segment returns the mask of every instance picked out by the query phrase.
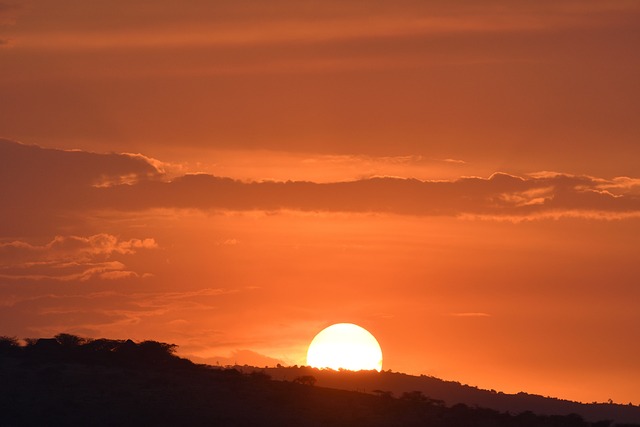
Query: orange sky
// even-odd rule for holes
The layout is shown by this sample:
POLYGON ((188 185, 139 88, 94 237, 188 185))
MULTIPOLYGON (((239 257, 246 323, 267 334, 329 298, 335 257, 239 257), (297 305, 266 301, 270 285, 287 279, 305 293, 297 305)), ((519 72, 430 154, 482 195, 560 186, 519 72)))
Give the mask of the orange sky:
POLYGON ((68 332, 94 337, 153 339, 179 344, 182 354, 222 363, 303 364, 307 345, 318 331, 332 323, 352 322, 371 330, 383 347, 384 369, 435 376, 508 392, 524 391, 578 400, 640 403, 640 328, 637 242, 640 235, 640 82, 640 5, 635 1, 395 1, 345 2, 164 0, 158 1, 0 0, 0 245, 0 334, 28 337, 68 332))

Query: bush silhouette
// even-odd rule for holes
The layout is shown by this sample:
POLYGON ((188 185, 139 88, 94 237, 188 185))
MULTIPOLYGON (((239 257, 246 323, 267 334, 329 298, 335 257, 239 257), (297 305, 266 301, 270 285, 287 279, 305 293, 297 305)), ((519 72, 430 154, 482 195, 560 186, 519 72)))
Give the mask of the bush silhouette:
POLYGON ((314 376, 310 375, 305 375, 297 377, 293 380, 294 383, 311 386, 314 386, 317 381, 317 380, 314 376))
POLYGON ((88 342, 88 339, 82 338, 78 336, 70 334, 64 333, 60 333, 54 337, 62 347, 71 348, 78 347, 88 342))
POLYGON ((16 337, 0 336, 0 354, 16 354, 20 349, 19 341, 16 337))

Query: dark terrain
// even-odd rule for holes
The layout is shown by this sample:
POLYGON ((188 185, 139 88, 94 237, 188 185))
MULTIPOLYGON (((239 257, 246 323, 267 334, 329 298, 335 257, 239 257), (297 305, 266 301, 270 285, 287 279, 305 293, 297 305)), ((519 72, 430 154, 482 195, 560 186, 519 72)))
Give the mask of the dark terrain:
POLYGON ((449 404, 418 391, 406 392, 395 397, 389 392, 378 390, 372 394, 313 386, 317 379, 306 371, 288 381, 274 381, 263 371, 243 373, 236 369, 226 369, 194 364, 173 354, 176 346, 152 341, 140 342, 102 339, 89 340, 62 333, 54 339, 28 340, 27 346, 19 346, 16 339, 0 338, 0 426, 167 426, 171 425, 214 426, 515 426, 523 427, 560 426, 580 427, 613 425, 610 421, 587 422, 579 415, 537 415, 529 411, 514 414, 460 404, 449 404))
MULTIPOLYGON (((319 370, 307 367, 278 367, 262 369, 274 379, 289 380, 304 375, 312 375, 317 379, 316 386, 371 393, 375 390, 392 392, 396 397, 407 391, 420 391, 426 396, 436 397, 448 406, 463 403, 472 407, 483 407, 514 414, 531 411, 537 414, 556 415, 578 414, 588 421, 595 421, 607 419, 621 422, 640 423, 640 407, 633 405, 625 405, 610 403, 594 403, 588 404, 520 392, 516 394, 508 394, 492 390, 486 390, 452 381, 445 381, 434 377, 409 375, 395 372, 358 371, 360 372, 345 371, 319 370)), ((237 367, 246 372, 251 372, 251 369, 237 367)))

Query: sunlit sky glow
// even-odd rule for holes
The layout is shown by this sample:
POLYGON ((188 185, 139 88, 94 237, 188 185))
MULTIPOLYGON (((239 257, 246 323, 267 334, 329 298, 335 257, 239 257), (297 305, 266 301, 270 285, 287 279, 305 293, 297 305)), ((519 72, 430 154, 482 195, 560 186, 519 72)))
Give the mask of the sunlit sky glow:
POLYGON ((638 239, 640 235, 640 79, 640 4, 633 0, 448 1, 274 1, 0 0, 0 334, 27 338, 67 332, 92 337, 151 339, 179 344, 179 353, 207 363, 304 364, 309 341, 327 325, 348 321, 372 331, 384 350, 385 369, 415 374, 425 374, 507 392, 523 391, 577 400, 640 404, 640 331, 638 239))

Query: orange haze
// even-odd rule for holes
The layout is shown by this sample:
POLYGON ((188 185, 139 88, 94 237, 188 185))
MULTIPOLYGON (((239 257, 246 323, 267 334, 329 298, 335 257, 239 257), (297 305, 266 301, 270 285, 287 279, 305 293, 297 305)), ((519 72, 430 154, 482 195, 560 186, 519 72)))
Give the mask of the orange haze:
POLYGON ((340 322, 357 323, 373 333, 383 347, 384 369, 434 376, 507 392, 523 391, 577 400, 640 403, 640 310, 638 239, 640 235, 640 89, 639 78, 640 3, 628 0, 458 1, 371 1, 364 4, 330 0, 318 3, 281 0, 266 2, 192 0, 188 2, 0 0, 0 335, 31 337, 67 332, 93 337, 152 339, 179 344, 181 354, 211 363, 304 364, 308 343, 323 327, 340 322))

